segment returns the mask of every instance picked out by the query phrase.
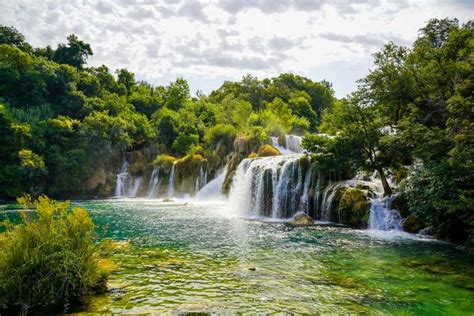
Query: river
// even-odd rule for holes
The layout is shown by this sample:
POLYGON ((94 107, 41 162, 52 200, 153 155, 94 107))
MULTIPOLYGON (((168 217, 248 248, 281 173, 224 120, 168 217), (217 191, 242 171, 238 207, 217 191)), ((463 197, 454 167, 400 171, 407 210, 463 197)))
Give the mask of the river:
MULTIPOLYGON (((94 220, 99 237, 128 242, 128 248, 118 252, 112 258, 117 266, 109 281, 110 290, 107 294, 89 299, 88 304, 72 311, 76 313, 186 313, 190 312, 219 313, 324 313, 416 314, 435 315, 472 314, 474 310, 474 257, 453 245, 404 233, 376 232, 329 227, 293 227, 283 222, 266 222, 241 218, 228 211, 229 207, 225 201, 213 201, 177 200, 167 203, 154 199, 109 199, 105 200, 77 201, 72 204, 89 209, 94 220)), ((15 217, 15 211, 8 211, 9 206, 3 206, 0 217, 15 217)))

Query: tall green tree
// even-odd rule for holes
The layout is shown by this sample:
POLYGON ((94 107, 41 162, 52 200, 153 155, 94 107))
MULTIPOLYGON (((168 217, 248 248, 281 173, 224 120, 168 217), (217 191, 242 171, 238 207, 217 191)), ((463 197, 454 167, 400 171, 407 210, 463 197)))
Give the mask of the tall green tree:
POLYGON ((81 41, 76 35, 72 34, 67 37, 68 43, 66 44, 59 44, 55 52, 54 53, 53 60, 58 63, 63 64, 67 64, 77 68, 82 69, 86 62, 89 56, 93 55, 93 52, 89 44, 81 41))

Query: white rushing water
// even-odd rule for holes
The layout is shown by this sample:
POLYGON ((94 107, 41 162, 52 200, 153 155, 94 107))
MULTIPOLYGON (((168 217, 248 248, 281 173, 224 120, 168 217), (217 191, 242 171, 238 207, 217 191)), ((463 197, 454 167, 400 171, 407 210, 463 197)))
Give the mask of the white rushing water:
POLYGON ((199 169, 199 174, 197 178, 196 177, 195 192, 197 193, 201 188, 207 184, 207 169, 205 166, 205 164, 201 163, 199 169))
POLYGON ((136 197, 139 189, 141 186, 143 181, 143 177, 132 177, 130 188, 127 193, 127 196, 130 197, 136 197))
POLYGON ((271 137, 272 141, 272 145, 279 150, 282 155, 291 155, 297 153, 303 153, 303 148, 301 147, 302 137, 295 135, 285 135, 285 142, 284 146, 279 145, 278 137, 271 137))
POLYGON ((237 168, 229 195, 229 203, 233 212, 255 217, 289 218, 299 211, 309 211, 309 193, 311 181, 311 172, 309 167, 305 172, 300 161, 303 156, 303 150, 301 146, 301 137, 294 135, 286 135, 284 147, 280 145, 277 137, 272 137, 273 146, 280 151, 281 156, 263 157, 243 160, 237 168))
POLYGON ((168 197, 172 197, 174 196, 175 178, 175 166, 176 162, 174 162, 172 166, 169 178, 168 184, 167 195, 168 197))
POLYGON ((125 196, 126 192, 126 185, 129 177, 128 168, 128 161, 124 160, 121 167, 119 172, 117 175, 116 185, 115 192, 115 197, 121 197, 125 196))
POLYGON ((159 177, 160 169, 160 167, 156 167, 158 168, 154 168, 151 175, 150 180, 148 187, 148 192, 147 194, 148 198, 152 198, 156 196, 156 192, 161 180, 159 177))
POLYGON ((242 214, 259 217, 288 218, 294 215, 299 209, 303 194, 305 173, 303 173, 302 166, 300 162, 303 155, 297 154, 292 155, 268 157, 249 159, 244 159, 239 165, 236 171, 229 196, 229 203, 233 211, 242 214))
POLYGON ((224 197, 222 193, 222 186, 225 179, 226 173, 227 168, 222 168, 224 169, 219 170, 217 174, 216 178, 215 178, 205 185, 198 191, 196 195, 196 199, 201 200, 219 199, 223 199, 224 197))
POLYGON ((382 198, 378 197, 371 200, 371 207, 368 228, 372 230, 393 231, 402 231, 402 218, 398 211, 389 208, 392 198, 382 198))

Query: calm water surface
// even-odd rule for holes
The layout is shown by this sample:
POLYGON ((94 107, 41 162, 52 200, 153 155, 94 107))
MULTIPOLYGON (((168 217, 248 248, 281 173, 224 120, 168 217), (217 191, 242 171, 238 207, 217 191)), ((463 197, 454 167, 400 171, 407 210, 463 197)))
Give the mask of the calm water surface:
MULTIPOLYGON (((110 293, 91 299, 89 304, 74 312, 81 313, 128 313, 181 314, 198 312, 215 314, 252 313, 390 314, 407 315, 415 314, 430 315, 474 315, 474 257, 450 244, 429 240, 423 240, 407 234, 395 236, 340 228, 318 227, 291 227, 284 223, 273 223, 245 220, 226 212, 226 202, 177 201, 172 203, 163 203, 158 200, 124 199, 74 202, 74 204, 90 210, 100 237, 129 242, 130 246, 112 256, 117 267, 110 279, 110 293)), ((4 207, 0 211, 0 217, 16 215, 4 207)))

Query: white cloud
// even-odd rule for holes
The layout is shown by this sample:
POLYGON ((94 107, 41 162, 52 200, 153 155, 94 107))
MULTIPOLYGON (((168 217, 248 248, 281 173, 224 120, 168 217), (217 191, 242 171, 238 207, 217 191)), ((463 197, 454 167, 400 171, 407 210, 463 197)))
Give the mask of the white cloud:
POLYGON ((116 1, 96 0, 66 0, 60 1, 2 0, 0 4, 0 24, 16 27, 35 46, 55 46, 61 42, 65 42, 68 35, 74 33, 93 47, 94 54, 89 61, 90 65, 106 64, 112 70, 125 67, 136 73, 137 78, 147 80, 156 84, 163 84, 182 76, 189 79, 192 88, 208 91, 219 86, 223 80, 237 80, 248 72, 260 77, 273 76, 284 71, 292 71, 316 80, 328 79, 334 82, 334 87, 338 96, 343 96, 354 88, 355 80, 367 74, 371 59, 370 55, 390 40, 400 45, 409 45, 416 37, 417 31, 429 18, 457 17, 463 22, 472 19, 473 2, 465 0, 407 0, 401 1, 371 0, 202 0, 177 1, 173 0, 120 0, 116 1))

